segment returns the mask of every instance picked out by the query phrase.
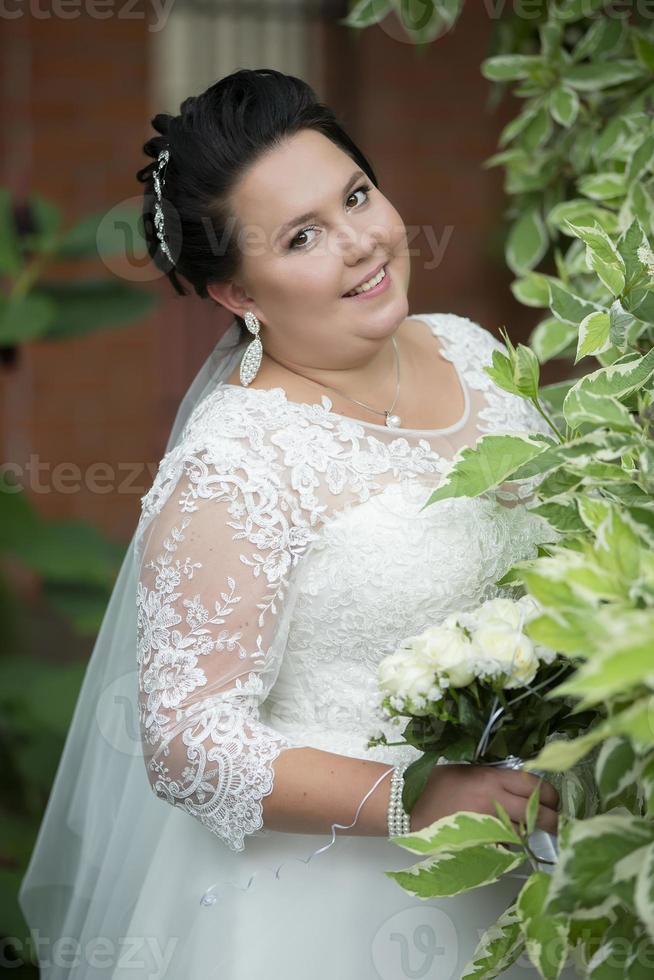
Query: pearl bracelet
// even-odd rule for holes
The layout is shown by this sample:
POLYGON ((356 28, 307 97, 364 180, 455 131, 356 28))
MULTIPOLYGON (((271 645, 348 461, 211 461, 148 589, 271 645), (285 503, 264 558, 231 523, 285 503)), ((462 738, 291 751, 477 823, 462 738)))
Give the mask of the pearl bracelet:
POLYGON ((403 780, 404 772, 408 766, 408 762, 393 767, 388 808, 388 837, 411 833, 411 816, 404 809, 402 802, 403 780))

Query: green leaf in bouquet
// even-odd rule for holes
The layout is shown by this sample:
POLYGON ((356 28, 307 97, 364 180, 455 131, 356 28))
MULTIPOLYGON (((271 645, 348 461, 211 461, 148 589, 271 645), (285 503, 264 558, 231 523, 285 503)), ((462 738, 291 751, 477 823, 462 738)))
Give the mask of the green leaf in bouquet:
POLYGON ((535 459, 552 444, 543 437, 526 433, 522 435, 482 435, 473 448, 465 447, 455 455, 452 467, 446 475, 440 487, 434 491, 423 508, 439 500, 461 496, 476 496, 498 485, 511 477, 527 461, 535 459))
POLYGON ((439 752, 427 751, 409 765, 404 772, 404 782, 402 794, 402 802, 405 809, 410 813, 424 791, 431 773, 438 762, 439 752))
MULTIPOLYGON (((498 844, 488 843, 441 851, 403 871, 384 871, 387 876, 394 879, 409 894, 422 898, 436 898, 456 895, 478 887, 496 882, 508 872, 520 866, 524 861, 524 854, 511 852, 498 844)), ((405 838, 390 838, 402 844, 405 838)), ((502 833, 506 832, 502 826, 502 833)))
POLYGON ((491 980, 504 974, 522 953, 525 947, 525 942, 521 929, 521 924, 515 907, 512 906, 505 910, 495 923, 489 927, 481 938, 471 960, 466 964, 460 980, 491 980))
POLYGON ((540 795, 540 783, 533 790, 529 797, 525 815, 526 819, 526 825, 527 833, 530 834, 534 831, 538 814, 540 795))
POLYGON ((508 827, 497 817, 472 811, 458 811, 434 821, 431 825, 414 832, 390 839, 413 853, 422 854, 434 854, 439 851, 447 851, 470 847, 488 843, 509 843, 520 844, 520 838, 512 826, 508 827))
POLYGON ((550 887, 550 875, 542 870, 531 875, 522 888, 516 900, 516 909, 520 919, 522 933, 525 939, 527 954, 541 976, 549 980, 557 980, 566 961, 567 957, 570 917, 563 913, 553 915, 545 912, 544 908, 550 887))

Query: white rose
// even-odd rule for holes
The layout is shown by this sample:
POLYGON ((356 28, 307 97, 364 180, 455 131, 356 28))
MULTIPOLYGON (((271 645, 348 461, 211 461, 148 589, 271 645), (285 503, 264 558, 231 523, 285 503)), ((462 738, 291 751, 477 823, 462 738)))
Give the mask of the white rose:
POLYGON ((487 600, 481 604, 476 612, 476 619, 479 627, 490 621, 501 621, 510 625, 515 629, 519 628, 521 623, 526 619, 525 612, 516 601, 508 598, 500 597, 487 600))
POLYGON ((433 664, 410 649, 401 649, 383 659, 379 666, 378 675, 380 686, 390 694, 403 698, 408 698, 415 702, 417 706, 424 707, 424 699, 428 699, 434 691, 435 679, 435 668, 433 664))
POLYGON ((479 659, 492 661, 504 673, 509 674, 509 679, 504 683, 506 688, 522 686, 532 681, 538 669, 538 658, 531 640, 519 631, 511 627, 506 621, 496 620, 489 620, 477 629, 474 635, 474 644, 479 659))
POLYGON ((463 631, 457 627, 452 628, 442 624, 428 629, 418 637, 413 638, 413 648, 416 653, 430 663, 439 674, 445 674, 449 681, 450 686, 457 687, 466 686, 473 680, 475 675, 470 662, 470 655, 472 651, 472 644, 463 631))

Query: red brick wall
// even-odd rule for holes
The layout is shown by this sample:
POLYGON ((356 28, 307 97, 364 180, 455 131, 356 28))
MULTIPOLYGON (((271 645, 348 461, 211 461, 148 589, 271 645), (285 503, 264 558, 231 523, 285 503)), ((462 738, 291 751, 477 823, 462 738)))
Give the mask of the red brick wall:
MULTIPOLYGON (((483 170, 480 162, 495 151, 498 133, 514 111, 508 101, 495 113, 485 108, 490 91, 478 68, 486 54, 492 25, 483 6, 469 3, 457 28, 422 53, 376 26, 357 35, 333 23, 312 32, 322 48, 325 80, 320 96, 332 104, 376 167, 382 187, 409 226, 430 225, 438 241, 449 235, 442 260, 433 270, 424 267, 431 253, 423 233, 415 239, 410 299, 411 312, 451 311, 468 315, 495 331, 504 323, 515 338, 523 339, 539 312, 526 310, 513 299, 497 236, 505 204, 500 169, 483 170)), ((82 485, 76 492, 33 493, 42 515, 86 518, 118 540, 128 541, 138 516, 140 499, 151 481, 150 467, 161 458, 180 397, 230 318, 196 297, 178 298, 165 280, 155 284, 163 305, 141 322, 71 340, 25 344, 14 368, 0 371, 2 457, 23 464, 36 457, 50 469, 66 461, 79 469, 82 485), (84 476, 95 461, 107 462, 116 476, 111 494, 99 494, 84 486, 84 476), (128 492, 118 489, 127 465, 141 463, 143 475, 128 492)), ((20 18, 1 22, 0 181, 19 198, 32 189, 54 199, 70 222, 88 212, 104 209, 140 193, 133 174, 145 161, 140 148, 150 132, 147 21, 143 18, 97 20, 83 14, 76 20, 20 18)), ((103 274, 100 262, 82 270, 69 265, 60 275, 103 274)))

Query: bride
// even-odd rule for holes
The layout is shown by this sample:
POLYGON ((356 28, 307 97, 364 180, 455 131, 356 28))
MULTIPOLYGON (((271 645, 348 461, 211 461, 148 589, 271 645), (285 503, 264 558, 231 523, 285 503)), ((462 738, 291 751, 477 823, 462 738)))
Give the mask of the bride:
MULTIPOLYGON (((304 81, 270 70, 240 70, 183 103, 179 116, 157 115, 145 151, 153 160, 141 170, 151 256, 183 296, 184 280, 235 317, 192 384, 179 410, 98 636, 20 899, 47 980, 90 977, 249 980, 264 978, 351 980, 458 979, 483 933, 519 891, 519 874, 447 900, 416 900, 383 873, 413 864, 410 854, 387 839, 400 828, 418 830, 459 809, 495 814, 495 799, 519 822, 538 777, 524 771, 440 762, 410 816, 390 796, 418 752, 407 744, 367 746, 376 733, 398 744, 401 734, 378 706, 376 666, 402 639, 501 592, 495 583, 516 560, 534 556, 550 530, 514 485, 473 499, 457 498, 422 508, 459 451, 487 432, 549 430, 528 403, 497 388, 482 369, 503 346, 487 329, 453 312, 408 315, 409 256, 404 221, 380 188, 370 163, 304 81)), ((558 794, 544 782, 537 826, 556 832, 558 794)), ((525 956, 503 974, 512 978, 535 975, 525 956)))

